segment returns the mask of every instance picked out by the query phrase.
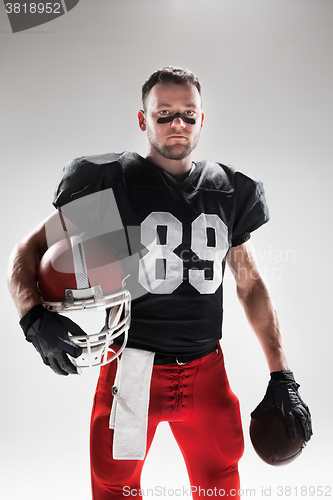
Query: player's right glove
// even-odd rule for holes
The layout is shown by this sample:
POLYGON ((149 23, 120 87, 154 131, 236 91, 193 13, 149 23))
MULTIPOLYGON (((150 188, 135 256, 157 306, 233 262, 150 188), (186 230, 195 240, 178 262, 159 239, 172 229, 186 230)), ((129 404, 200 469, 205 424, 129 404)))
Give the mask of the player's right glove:
POLYGON ((296 434, 294 418, 296 418, 302 430, 305 441, 309 441, 312 434, 312 428, 311 415, 308 407, 301 398, 298 389, 300 384, 297 384, 291 371, 279 371, 271 373, 271 379, 269 382, 266 393, 263 399, 251 414, 251 417, 255 419, 273 406, 280 408, 284 416, 287 433, 292 442, 296 440, 296 434))
POLYGON ((20 323, 26 337, 26 340, 32 343, 41 356, 45 364, 51 367, 54 372, 60 375, 76 374, 79 373, 76 367, 70 360, 66 354, 76 358, 82 354, 82 348, 74 344, 69 338, 68 331, 74 334, 84 334, 80 327, 70 319, 55 313, 49 311, 40 304, 34 306, 21 318, 20 323))

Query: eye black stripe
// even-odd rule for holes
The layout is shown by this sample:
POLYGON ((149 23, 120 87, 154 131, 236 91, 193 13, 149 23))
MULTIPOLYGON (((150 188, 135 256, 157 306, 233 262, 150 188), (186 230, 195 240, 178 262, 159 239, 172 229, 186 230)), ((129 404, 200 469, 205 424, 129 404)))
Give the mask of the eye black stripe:
POLYGON ((165 123, 172 122, 175 118, 179 117, 185 122, 191 124, 195 124, 195 120, 192 118, 185 116, 187 115, 182 115, 182 114, 178 112, 171 116, 161 118, 157 119, 157 123, 165 123))

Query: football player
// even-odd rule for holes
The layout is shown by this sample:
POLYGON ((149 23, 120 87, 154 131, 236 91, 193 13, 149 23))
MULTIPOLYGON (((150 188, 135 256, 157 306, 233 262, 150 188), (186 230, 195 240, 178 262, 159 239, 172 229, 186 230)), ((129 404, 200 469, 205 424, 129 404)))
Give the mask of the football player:
POLYGON ((243 438, 238 400, 229 387, 220 345, 222 321, 222 289, 224 269, 227 261, 236 281, 238 297, 265 353, 271 377, 265 397, 252 416, 256 418, 270 406, 279 406, 283 410, 290 440, 295 438, 294 418, 298 419, 306 440, 312 435, 309 409, 301 399, 284 350, 276 312, 256 262, 249 234, 268 221, 268 212, 262 184, 249 176, 226 165, 209 161, 193 162, 193 154, 204 123, 200 82, 190 70, 174 67, 166 67, 152 74, 142 87, 142 108, 138 114, 139 128, 148 135, 146 158, 134 153, 108 154, 78 158, 66 166, 53 200, 57 211, 18 244, 12 254, 9 275, 9 287, 21 318, 20 323, 28 340, 34 344, 46 364, 59 374, 77 373, 76 360, 83 351, 71 334, 72 325, 48 317, 53 314, 42 305, 35 271, 47 248, 64 237, 83 233, 88 238, 102 235, 108 245, 122 247, 121 238, 114 242, 115 231, 106 228, 109 221, 116 217, 122 228, 126 248, 119 251, 124 267, 129 266, 132 301, 131 323, 120 381, 115 362, 102 366, 94 400, 91 424, 91 462, 93 498, 97 500, 120 499, 132 491, 135 497, 140 488, 141 471, 159 421, 168 421, 185 460, 195 500, 200 496, 199 488, 239 498, 238 462, 243 452, 243 438), (102 193, 109 194, 114 202, 112 211, 95 198, 102 193))

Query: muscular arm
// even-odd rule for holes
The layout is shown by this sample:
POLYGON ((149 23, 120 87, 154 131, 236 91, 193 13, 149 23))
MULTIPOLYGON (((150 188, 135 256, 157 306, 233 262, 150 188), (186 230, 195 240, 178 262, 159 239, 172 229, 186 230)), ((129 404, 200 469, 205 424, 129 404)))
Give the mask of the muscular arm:
POLYGON ((268 290, 261 275, 255 259, 252 243, 248 242, 230 249, 227 260, 230 268, 236 280, 237 294, 246 314, 248 321, 256 334, 265 354, 269 366, 270 372, 284 370, 289 370, 288 364, 282 342, 277 314, 274 307, 268 290))
POLYGON ((300 396, 298 390, 299 386, 296 382, 293 374, 289 369, 282 342, 277 315, 268 291, 255 260, 252 244, 248 242, 231 249, 228 256, 228 263, 236 281, 238 297, 244 308, 248 320, 255 332, 266 356, 271 376, 264 398, 251 414, 252 419, 257 419, 270 408, 274 406, 280 408, 284 416, 288 436, 293 442, 296 438, 295 419, 297 419, 302 429, 305 440, 309 440, 312 434, 311 417, 309 409, 300 396))
MULTIPOLYGON (((7 278, 8 287, 19 314, 20 318, 33 306, 40 303, 40 296, 37 288, 36 279, 36 273, 40 259, 50 245, 66 237, 64 228, 59 216, 59 212, 55 212, 38 226, 21 241, 15 247, 10 257, 7 278)), ((66 228, 69 235, 80 234, 79 230, 66 219, 66 228)))

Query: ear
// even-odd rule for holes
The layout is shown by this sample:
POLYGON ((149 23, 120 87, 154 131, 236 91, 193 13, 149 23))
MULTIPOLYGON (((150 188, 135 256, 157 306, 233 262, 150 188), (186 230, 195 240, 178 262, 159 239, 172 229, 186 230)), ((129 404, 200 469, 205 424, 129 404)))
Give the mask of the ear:
POLYGON ((204 118, 204 114, 202 111, 201 116, 201 129, 203 126, 204 118))
POLYGON ((145 131, 146 129, 146 121, 144 116, 144 112, 145 111, 141 110, 138 112, 139 126, 142 131, 145 131))

